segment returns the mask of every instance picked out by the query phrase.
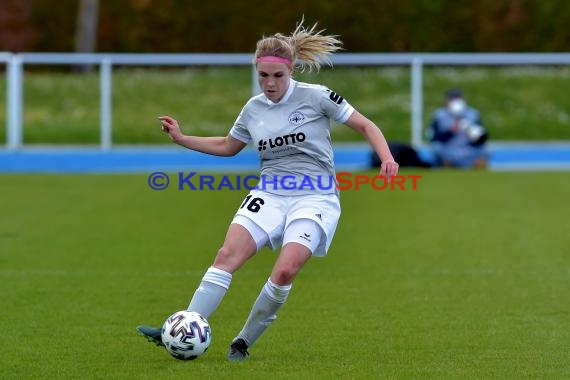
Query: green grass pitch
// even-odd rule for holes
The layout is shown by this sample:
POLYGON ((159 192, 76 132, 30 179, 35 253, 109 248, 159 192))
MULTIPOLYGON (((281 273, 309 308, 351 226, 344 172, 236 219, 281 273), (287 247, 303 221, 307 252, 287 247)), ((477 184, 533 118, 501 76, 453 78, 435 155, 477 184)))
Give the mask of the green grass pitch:
POLYGON ((249 361, 229 364, 225 357, 230 341, 240 329, 259 290, 269 273, 276 254, 266 249, 239 270, 222 305, 210 319, 214 338, 208 353, 194 362, 180 362, 138 336, 134 326, 143 323, 158 325, 172 312, 185 308, 204 271, 210 265, 236 208, 246 194, 242 191, 150 190, 146 174, 86 175, 0 175, 0 297, 1 301, 0 378, 9 379, 476 379, 570 378, 570 326, 568 297, 570 286, 570 239, 568 219, 570 173, 532 173, 461 172, 441 171, 406 171, 402 174, 422 174, 417 190, 374 191, 370 188, 342 192, 343 214, 328 258, 311 260, 298 277, 288 301, 272 327, 252 349, 249 361))

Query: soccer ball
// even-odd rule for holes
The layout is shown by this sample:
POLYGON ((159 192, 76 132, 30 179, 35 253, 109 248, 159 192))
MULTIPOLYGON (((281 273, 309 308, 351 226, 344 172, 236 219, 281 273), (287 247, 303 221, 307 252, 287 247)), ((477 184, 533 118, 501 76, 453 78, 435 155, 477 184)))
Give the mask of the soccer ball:
POLYGON ((163 325, 161 333, 162 339, 166 349, 174 358, 181 360, 194 360, 206 352, 211 342, 212 334, 210 326, 207 320, 198 313, 186 311, 179 311, 173 314, 167 319, 163 325))

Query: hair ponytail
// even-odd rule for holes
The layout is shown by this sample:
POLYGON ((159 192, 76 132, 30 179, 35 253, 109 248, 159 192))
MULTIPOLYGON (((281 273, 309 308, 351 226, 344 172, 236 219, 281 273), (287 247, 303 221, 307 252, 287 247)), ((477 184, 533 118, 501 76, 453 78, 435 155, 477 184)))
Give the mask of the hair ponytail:
POLYGON ((272 56, 288 59, 292 65, 300 68, 300 71, 305 71, 306 69, 319 71, 322 63, 332 66, 330 55, 335 52, 342 49, 342 42, 338 39, 336 35, 323 35, 324 30, 316 30, 317 23, 308 29, 303 26, 303 18, 297 25, 292 34, 288 36, 278 33, 269 37, 265 37, 258 41, 255 56, 256 60, 261 57, 272 56))

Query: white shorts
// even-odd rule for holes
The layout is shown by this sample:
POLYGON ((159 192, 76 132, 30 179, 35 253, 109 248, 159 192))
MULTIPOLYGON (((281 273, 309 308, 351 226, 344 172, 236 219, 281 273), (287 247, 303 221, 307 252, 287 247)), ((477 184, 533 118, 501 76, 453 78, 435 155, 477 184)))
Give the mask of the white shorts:
POLYGON ((329 248, 337 226, 341 211, 339 199, 336 194, 320 194, 297 196, 278 195, 259 190, 252 190, 241 204, 232 223, 240 224, 249 231, 256 242, 258 250, 266 245, 273 250, 289 242, 297 242, 303 244, 309 248, 314 256, 325 256, 329 248), (304 228, 309 230, 303 231, 315 239, 304 239, 298 232, 304 228), (299 220, 306 220, 314 222, 308 224, 292 223, 299 220), (310 227, 315 225, 319 228, 310 227), (311 228, 315 230, 311 233, 311 228))

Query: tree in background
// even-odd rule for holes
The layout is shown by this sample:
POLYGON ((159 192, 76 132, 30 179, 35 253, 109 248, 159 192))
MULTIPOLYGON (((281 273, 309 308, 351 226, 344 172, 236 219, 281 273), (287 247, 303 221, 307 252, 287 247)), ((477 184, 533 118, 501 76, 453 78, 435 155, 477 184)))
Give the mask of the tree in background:
POLYGON ((332 33, 340 34, 347 49, 352 52, 567 52, 570 45, 570 1, 564 0, 539 1, 535 0, 481 0, 474 2, 451 0, 403 0, 395 2, 376 0, 258 0, 238 1, 216 0, 208 1, 186 0, 130 0, 114 1, 62 0, 0 0, 0 51, 72 52, 81 50, 77 46, 81 40, 85 50, 89 51, 89 41, 96 44, 91 48, 106 52, 145 53, 249 52, 252 43, 262 35, 291 30, 303 14, 308 25, 319 21, 319 26, 332 33))
MULTIPOLYGON (((91 53, 95 52, 97 44, 97 30, 99 6, 99 0, 80 0, 77 15, 77 20, 75 36, 75 51, 79 53, 91 53)), ((92 65, 81 65, 76 68, 76 70, 83 72, 92 70, 92 65)))
POLYGON ((77 15, 77 22, 75 38, 75 52, 90 53, 95 51, 97 39, 97 31, 99 0, 80 0, 77 15))
POLYGON ((0 7, 0 51, 9 51, 18 52, 24 50, 32 46, 37 34, 32 25, 32 5, 30 0, 2 0, 0 7))

